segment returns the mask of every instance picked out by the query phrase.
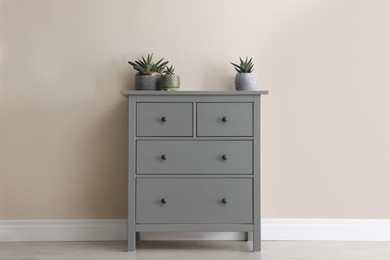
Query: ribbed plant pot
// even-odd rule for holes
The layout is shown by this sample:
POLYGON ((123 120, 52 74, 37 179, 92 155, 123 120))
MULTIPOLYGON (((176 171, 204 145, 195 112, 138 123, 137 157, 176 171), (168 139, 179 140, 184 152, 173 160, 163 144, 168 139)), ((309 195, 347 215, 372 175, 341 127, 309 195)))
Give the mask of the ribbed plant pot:
POLYGON ((135 79, 135 89, 138 90, 159 90, 161 77, 161 74, 157 73, 152 73, 150 74, 136 74, 135 79))
POLYGON ((160 85, 161 90, 175 90, 179 88, 180 86, 180 76, 178 75, 163 75, 161 78, 161 87, 160 85))
POLYGON ((249 91, 256 90, 257 84, 257 75, 254 73, 237 73, 235 77, 235 87, 237 91, 249 91))

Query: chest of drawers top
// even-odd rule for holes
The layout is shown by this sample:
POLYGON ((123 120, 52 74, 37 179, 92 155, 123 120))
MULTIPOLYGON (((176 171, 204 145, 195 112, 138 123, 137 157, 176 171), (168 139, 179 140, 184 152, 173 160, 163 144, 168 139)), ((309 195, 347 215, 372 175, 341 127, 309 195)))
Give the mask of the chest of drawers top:
POLYGON ((264 95, 268 94, 268 90, 256 91, 144 91, 128 90, 124 90, 120 92, 124 96, 160 96, 158 97, 165 96, 219 96, 243 96, 260 95, 264 95))

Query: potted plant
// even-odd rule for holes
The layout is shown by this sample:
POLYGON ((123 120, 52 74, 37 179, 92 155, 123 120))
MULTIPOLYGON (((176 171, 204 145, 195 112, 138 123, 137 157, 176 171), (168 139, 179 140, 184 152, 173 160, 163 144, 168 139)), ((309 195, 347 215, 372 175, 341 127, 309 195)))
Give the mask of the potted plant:
POLYGON ((253 71, 253 67, 254 65, 251 57, 248 61, 248 57, 245 58, 247 59, 238 58, 240 59, 240 63, 239 65, 231 62, 237 72, 236 76, 235 77, 235 86, 236 90, 241 91, 246 91, 255 90, 257 85, 257 76, 253 71))
POLYGON ((168 61, 163 62, 164 58, 163 58, 156 62, 153 61, 153 54, 148 54, 146 60, 143 56, 138 60, 133 62, 129 61, 128 63, 133 66, 136 71, 138 71, 135 77, 135 90, 159 90, 160 80, 163 71, 168 63, 168 61))
POLYGON ((161 78, 161 89, 164 90, 174 90, 179 88, 180 86, 180 77, 179 75, 175 75, 175 68, 172 66, 168 67, 166 67, 166 68, 163 73, 164 73, 161 78))

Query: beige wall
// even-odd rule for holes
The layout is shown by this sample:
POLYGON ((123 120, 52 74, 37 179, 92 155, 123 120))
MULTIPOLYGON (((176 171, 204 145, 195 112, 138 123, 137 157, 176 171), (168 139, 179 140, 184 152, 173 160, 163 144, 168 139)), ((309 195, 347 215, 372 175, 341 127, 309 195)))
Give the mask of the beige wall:
POLYGON ((126 218, 126 99, 119 95, 120 90, 133 88, 134 72, 126 62, 151 52, 172 62, 182 78, 182 90, 233 90, 234 71, 229 62, 240 56, 253 56, 262 89, 269 89, 270 95, 263 98, 262 157, 262 214, 268 218, 390 218, 390 208, 386 202, 390 195, 390 122, 389 118, 390 104, 390 37, 388 33, 390 0, 243 0, 239 1, 197 0, 134 1, 126 0, 0 0, 0 219, 101 218, 126 218))

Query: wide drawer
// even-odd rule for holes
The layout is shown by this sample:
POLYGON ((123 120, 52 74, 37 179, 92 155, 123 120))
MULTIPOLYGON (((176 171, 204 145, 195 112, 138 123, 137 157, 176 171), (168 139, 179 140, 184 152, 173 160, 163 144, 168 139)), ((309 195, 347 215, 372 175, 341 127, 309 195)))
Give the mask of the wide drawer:
POLYGON ((137 103, 137 136, 192 136, 192 126, 193 118, 192 103, 137 103))
POLYGON ((137 141, 137 174, 253 174, 253 168, 252 141, 137 141))
POLYGON ((224 224, 235 223, 253 223, 252 210, 252 178, 233 179, 223 178, 137 178, 136 199, 136 223, 173 223, 177 224, 190 223, 220 223, 224 224))
POLYGON ((253 103, 197 103, 197 136, 253 136, 253 103))

